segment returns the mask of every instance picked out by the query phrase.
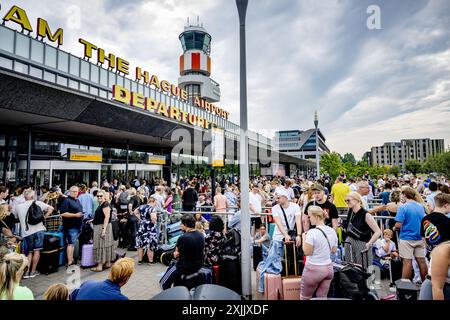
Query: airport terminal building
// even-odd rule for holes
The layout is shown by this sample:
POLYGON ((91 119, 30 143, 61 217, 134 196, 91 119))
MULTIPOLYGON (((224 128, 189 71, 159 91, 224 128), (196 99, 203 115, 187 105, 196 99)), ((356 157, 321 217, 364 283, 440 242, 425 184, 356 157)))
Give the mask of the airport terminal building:
MULTIPOLYGON (((38 30, 33 30, 24 10, 15 6, 7 11, 2 10, 3 24, 0 29, 0 183, 15 183, 28 182, 34 185, 60 185, 64 190, 74 183, 116 178, 127 180, 137 175, 142 178, 163 177, 169 181, 174 179, 173 160, 179 156, 173 149, 179 141, 173 141, 172 136, 177 129, 183 129, 192 135, 205 134, 213 127, 222 129, 227 142, 224 163, 236 165, 236 172, 240 129, 238 125, 228 120, 228 113, 215 104, 220 96, 220 85, 209 78, 211 71, 210 46, 212 37, 200 26, 187 26, 180 36, 183 52, 179 60, 180 76, 178 85, 174 85, 137 67, 135 80, 131 77, 128 62, 82 39, 80 43, 84 46, 85 56, 80 58, 62 50, 62 29, 52 32, 45 20, 38 18, 38 30)), ((277 165, 285 165, 288 175, 297 174, 315 165, 309 162, 279 153, 277 165)), ((249 133, 249 147, 272 152, 271 140, 256 133, 249 133)), ((191 157, 200 160, 205 160, 197 142, 193 137, 191 157)), ((250 159, 252 166, 260 166, 257 159, 250 159)), ((207 144, 200 139, 202 148, 207 144)))

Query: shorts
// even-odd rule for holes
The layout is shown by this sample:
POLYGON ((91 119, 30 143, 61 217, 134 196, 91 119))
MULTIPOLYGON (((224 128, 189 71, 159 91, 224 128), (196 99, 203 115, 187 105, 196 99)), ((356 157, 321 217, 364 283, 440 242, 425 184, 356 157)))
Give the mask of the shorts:
POLYGON ((411 260, 415 258, 425 258, 425 242, 422 240, 399 240, 399 256, 404 259, 409 259, 411 260))
POLYGON ((67 245, 75 245, 78 239, 80 233, 80 229, 67 229, 69 230, 64 230, 64 238, 67 245))
POLYGON ((44 235, 44 231, 40 231, 24 238, 25 241, 27 246, 27 249, 29 252, 34 251, 39 251, 43 249, 44 235))

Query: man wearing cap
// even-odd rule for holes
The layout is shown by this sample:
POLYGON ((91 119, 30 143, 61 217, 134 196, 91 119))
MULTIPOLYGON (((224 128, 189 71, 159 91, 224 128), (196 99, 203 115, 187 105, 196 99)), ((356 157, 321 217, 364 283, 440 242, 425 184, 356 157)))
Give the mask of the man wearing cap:
POLYGON ((302 227, 301 218, 301 211, 299 205, 289 201, 289 196, 287 190, 283 188, 279 188, 275 193, 277 204, 272 209, 272 213, 275 223, 275 227, 269 252, 266 260, 260 263, 258 267, 260 272, 260 278, 258 291, 263 294, 264 290, 264 273, 266 272, 278 274, 282 271, 281 261, 284 256, 284 242, 291 242, 291 237, 288 233, 289 230, 295 230, 296 226, 296 234, 295 243, 298 248, 301 244, 302 227), (288 224, 286 226, 286 219, 288 224))
MULTIPOLYGON (((308 208, 311 206, 319 206, 325 213, 325 225, 329 226, 336 230, 337 230, 338 226, 338 211, 335 205, 328 201, 326 194, 325 196, 324 188, 321 184, 317 183, 312 186, 313 196, 313 200, 308 203, 305 209, 304 214, 308 217, 308 208)), ((309 218, 307 217, 305 225, 305 232, 311 228, 315 228, 315 226, 310 224, 309 218)))

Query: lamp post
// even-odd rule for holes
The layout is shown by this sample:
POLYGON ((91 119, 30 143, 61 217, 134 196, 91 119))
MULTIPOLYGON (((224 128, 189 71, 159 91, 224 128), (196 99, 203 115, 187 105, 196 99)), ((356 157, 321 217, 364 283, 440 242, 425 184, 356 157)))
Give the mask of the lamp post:
POLYGON ((316 132, 316 167, 317 181, 320 177, 320 159, 319 146, 318 127, 318 118, 317 111, 315 111, 314 122, 316 132))
POLYGON ((240 169, 241 207, 241 228, 242 232, 241 239, 241 268, 242 290, 242 294, 246 299, 251 299, 251 279, 250 248, 251 242, 250 235, 250 224, 249 201, 249 179, 248 156, 248 139, 247 132, 248 128, 247 117, 247 94, 246 71, 246 51, 245 28, 245 20, 248 3, 248 0, 236 0, 239 17, 240 35, 240 159, 239 163, 240 169))

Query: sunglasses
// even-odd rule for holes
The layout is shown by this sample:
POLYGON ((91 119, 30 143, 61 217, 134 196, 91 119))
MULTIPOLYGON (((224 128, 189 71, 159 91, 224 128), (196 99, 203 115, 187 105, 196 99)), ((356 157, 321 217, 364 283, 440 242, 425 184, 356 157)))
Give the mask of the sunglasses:
POLYGON ((351 201, 351 199, 346 199, 345 201, 346 203, 350 203, 351 201))
POLYGON ((103 198, 103 195, 98 195, 97 198, 103 198))

